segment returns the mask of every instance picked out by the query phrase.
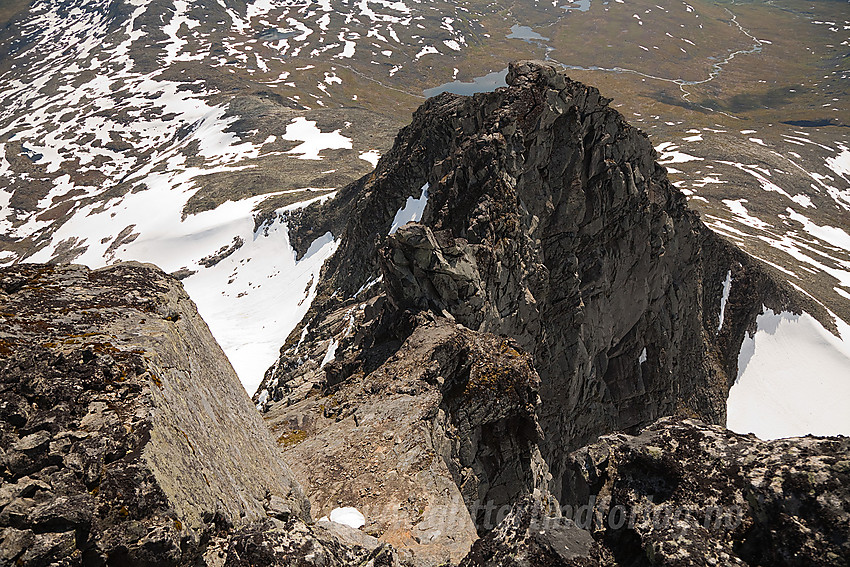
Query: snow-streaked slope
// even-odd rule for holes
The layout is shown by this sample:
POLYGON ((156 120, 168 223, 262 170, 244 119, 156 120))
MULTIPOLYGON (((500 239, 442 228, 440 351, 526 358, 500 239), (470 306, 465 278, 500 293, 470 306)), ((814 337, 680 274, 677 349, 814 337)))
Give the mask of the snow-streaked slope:
POLYGON ((739 375, 729 394, 727 425, 732 430, 744 433, 751 432, 764 439, 771 439, 807 435, 850 435, 850 326, 836 319, 843 340, 830 333, 815 319, 806 313, 796 315, 786 312, 776 313, 766 308, 757 319, 757 333, 745 338, 739 357, 739 375))
MULTIPOLYGON (((171 177, 163 175, 160 183, 150 184, 150 188, 101 205, 91 205, 68 220, 54 236, 55 243, 71 237, 91 244, 75 261, 97 268, 118 260, 138 260, 155 263, 168 272, 186 269, 196 272, 184 280, 184 285, 219 343, 229 358, 247 391, 253 393, 265 371, 276 360, 279 348, 312 303, 322 264, 336 249, 338 243, 330 233, 317 240, 303 258, 296 262, 285 224, 279 217, 255 230, 254 207, 269 194, 238 201, 229 201, 212 210, 181 218, 185 201, 194 193, 191 169, 171 177), (233 251, 216 262, 209 260, 213 253, 233 247, 233 251)), ((31 261, 48 261, 52 254, 52 246, 34 255, 31 261)), ((279 209, 280 213, 332 196, 324 196, 279 209)))
POLYGON ((247 391, 253 394, 266 371, 277 359, 279 349, 291 331, 306 313, 314 298, 319 279, 319 273, 325 260, 336 251, 339 242, 329 233, 316 240, 302 259, 296 261, 294 251, 290 246, 286 224, 278 219, 254 232, 251 218, 242 223, 240 233, 251 239, 235 252, 211 268, 202 271, 185 281, 185 286, 208 324, 213 334, 228 356, 247 391))
MULTIPOLYGON (((271 11, 288 11, 287 2, 271 0, 250 1, 243 16, 227 6, 240 3, 218 2, 206 6, 182 0, 130 0, 125 14, 107 0, 86 0, 79 2, 34 2, 19 31, 30 40, 18 48, 13 37, 7 64, 0 69, 0 234, 14 241, 26 241, 28 246, 0 254, 0 263, 68 261, 99 267, 125 259, 154 263, 167 272, 183 271, 185 286, 251 394, 288 334, 310 306, 322 263, 337 248, 332 234, 319 239, 306 257, 296 263, 285 225, 274 211, 264 210, 265 225, 255 230, 255 211, 262 200, 288 191, 280 191, 244 198, 238 191, 209 210, 189 211, 186 205, 198 191, 215 185, 215 176, 255 170, 261 175, 264 156, 284 154, 286 159, 321 159, 323 150, 352 147, 351 140, 336 131, 326 132, 301 116, 291 119, 291 127, 276 136, 233 126, 242 118, 229 110, 230 96, 215 86, 217 73, 202 72, 223 64, 209 47, 219 41, 235 57, 260 51, 253 36, 267 25, 260 20, 271 11), (265 146, 281 141, 303 141, 290 152, 270 152, 265 146), (161 37, 155 41, 150 21, 162 22, 161 37)), ((309 204, 309 198, 275 212, 309 204)), ((282 69, 279 60, 272 74, 277 77, 282 69)), ((256 67, 267 66, 257 53, 256 67)), ((340 81, 329 75, 328 84, 340 81)))

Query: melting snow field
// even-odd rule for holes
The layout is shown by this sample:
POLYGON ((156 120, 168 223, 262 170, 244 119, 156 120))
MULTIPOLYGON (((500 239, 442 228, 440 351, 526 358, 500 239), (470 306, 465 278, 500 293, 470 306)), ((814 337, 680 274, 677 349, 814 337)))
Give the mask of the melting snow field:
POLYGON ((768 308, 757 319, 758 329, 754 336, 746 336, 739 357, 739 375, 729 394, 727 428, 742 433, 754 433, 763 440, 806 435, 850 435, 850 326, 837 319, 843 341, 830 333, 816 320, 808 314, 795 315, 787 312, 775 313, 768 308))
POLYGON ((266 370, 275 363, 280 348, 290 332, 306 313, 314 298, 319 279, 319 272, 325 260, 336 251, 338 244, 329 232, 315 241, 303 258, 297 261, 289 242, 286 224, 276 220, 271 226, 267 226, 254 233, 252 227, 247 226, 246 243, 238 250, 211 268, 205 269, 184 281, 185 287, 236 371, 249 395, 256 390, 266 370))
MULTIPOLYGON (((68 220, 54 236, 56 243, 65 238, 81 238, 92 245, 75 261, 97 268, 117 260, 138 260, 155 263, 168 273, 185 267, 196 272, 182 282, 249 394, 255 391, 266 369, 275 363, 280 347, 308 309, 313 299, 323 263, 337 249, 338 243, 329 232, 316 240, 302 259, 297 261, 289 240, 286 226, 279 218, 255 230, 252 208, 269 194, 234 202, 229 201, 214 209, 181 219, 182 203, 195 192, 189 179, 177 184, 177 179, 164 178, 162 184, 153 184, 151 189, 128 195, 97 212, 95 205, 68 220), (204 265, 204 256, 238 244, 242 245, 215 264, 204 265), (122 244, 109 249, 107 235, 126 234, 122 244)), ((30 261, 49 261, 54 247, 49 247, 32 257, 30 261)), ((326 195, 280 209, 278 213, 307 205, 332 195, 326 195)))

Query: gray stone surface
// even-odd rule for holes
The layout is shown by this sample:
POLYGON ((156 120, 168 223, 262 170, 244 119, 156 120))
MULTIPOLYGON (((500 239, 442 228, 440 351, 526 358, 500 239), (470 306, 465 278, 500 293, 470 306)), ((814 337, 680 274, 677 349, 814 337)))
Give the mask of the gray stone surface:
MULTIPOLYGON (((0 502, 0 556, 4 565, 102 565, 196 565, 213 538, 227 549, 239 549, 245 533, 267 546, 285 539, 301 546, 275 552, 278 564, 290 564, 294 557, 306 564, 346 564, 345 557, 372 553, 321 532, 330 563, 304 560, 303 548, 319 541, 305 521, 310 521, 310 506, 231 367, 180 284, 151 265, 121 264, 93 271, 81 266, 22 265, 0 269, 0 502)), ((228 564, 241 565, 236 554, 228 564)))

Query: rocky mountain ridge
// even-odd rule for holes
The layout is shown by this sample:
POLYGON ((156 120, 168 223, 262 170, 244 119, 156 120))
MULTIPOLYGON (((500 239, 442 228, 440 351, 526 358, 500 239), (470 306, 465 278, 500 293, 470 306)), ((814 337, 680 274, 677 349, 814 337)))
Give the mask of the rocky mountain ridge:
POLYGON ((733 6, 698 0, 661 7, 654 2, 490 0, 430 1, 325 0, 305 4, 282 0, 5 0, 0 15, 0 262, 77 262, 94 268, 125 260, 151 262, 179 276, 245 385, 252 393, 313 298, 309 286, 340 235, 323 233, 299 248, 302 253, 314 245, 320 250, 299 263, 279 250, 291 250, 280 215, 339 190, 369 172, 425 97, 444 90, 468 94, 502 85, 510 59, 543 58, 616 99, 611 105, 652 137, 662 164, 706 223, 844 319, 850 321, 850 237, 845 229, 850 205, 850 133, 847 124, 846 29, 850 24, 842 3, 789 0, 733 6), (243 319, 259 322, 252 334, 240 329, 243 319))
POLYGON ((152 267, 125 263, 94 272, 80 266, 21 265, 3 269, 2 379, 2 495, 0 550, 5 560, 26 564, 289 565, 602 564, 675 564, 684 555, 697 564, 709 563, 713 555, 655 528, 609 532, 599 525, 537 530, 533 519, 557 518, 588 496, 629 505, 678 498, 683 505, 701 501, 703 492, 674 490, 706 479, 707 471, 686 472, 702 439, 710 439, 730 460, 731 492, 714 476, 706 489, 721 506, 745 505, 756 534, 698 533, 719 558, 795 564, 787 555, 766 555, 763 534, 778 529, 812 548, 810 557, 837 562, 847 557, 846 541, 827 536, 813 517, 827 509, 843 527, 844 440, 794 440, 754 450, 806 453, 771 470, 779 504, 763 509, 745 497, 759 471, 736 478, 733 471, 753 466, 752 452, 722 448, 757 443, 681 417, 721 423, 741 344, 765 304, 779 310, 809 310, 827 326, 831 316, 704 227, 666 177, 645 135, 628 125, 596 90, 571 80, 543 62, 512 63, 507 88, 469 98, 444 95, 426 103, 373 173, 343 189, 335 199, 288 215, 291 240, 305 259, 315 255, 314 243, 326 232, 343 235, 315 285, 316 299, 253 400, 267 421, 264 425, 180 284, 152 267), (799 487, 796 462, 826 476, 809 481, 828 490, 828 504, 794 506, 809 487, 799 487), (312 518, 350 505, 366 513, 363 531, 312 518), (659 422, 635 442, 617 435, 582 450, 581 446, 615 430, 636 432, 668 414, 680 419, 659 422))
MULTIPOLYGON (((561 499, 569 453, 603 434, 618 430, 635 431, 666 415, 695 416, 709 423, 724 424, 726 396, 737 375, 740 346, 765 304, 780 310, 809 310, 829 322, 826 310, 768 274, 747 256, 706 228, 666 177, 646 136, 626 123, 593 88, 571 81, 549 64, 518 61, 509 67, 508 88, 472 97, 440 96, 425 103, 371 176, 343 190, 335 201, 294 212, 289 220, 296 249, 326 230, 343 235, 339 249, 326 263, 315 303, 282 350, 279 362, 268 373, 255 398, 278 432, 299 431, 298 442, 283 449, 289 460, 303 462, 300 480, 325 502, 340 493, 364 506, 372 497, 322 479, 312 459, 353 460, 362 449, 356 443, 327 447, 326 438, 360 427, 357 415, 365 411, 360 392, 370 392, 373 378, 387 371, 409 340, 421 345, 422 314, 439 326, 455 323, 474 332, 507 337, 531 358, 540 377, 537 446, 552 479, 548 487, 554 499, 561 499), (390 233, 395 213, 427 195, 421 218, 390 233), (315 415, 338 403, 343 407, 331 423, 315 415), (724 295, 724 280, 731 273, 736 285, 724 295)), ((459 487, 482 482, 471 461, 461 459, 463 474, 454 478, 459 487)), ((538 484, 519 481, 506 488, 509 501, 532 491, 538 484)), ((489 396, 506 401, 512 392, 494 384, 489 396)), ((466 378, 468 370, 460 366, 461 379, 437 371, 446 383, 466 378)), ((464 496, 470 509, 480 500, 464 496)), ((443 404, 456 403, 443 392, 443 404)), ((401 380, 408 374, 391 371, 401 380)))

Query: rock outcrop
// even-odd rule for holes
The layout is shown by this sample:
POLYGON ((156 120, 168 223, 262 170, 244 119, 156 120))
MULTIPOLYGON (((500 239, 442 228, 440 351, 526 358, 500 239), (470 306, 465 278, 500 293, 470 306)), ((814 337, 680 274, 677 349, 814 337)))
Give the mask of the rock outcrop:
POLYGON ((530 499, 520 503, 502 525, 477 542, 461 566, 517 567, 531 565, 570 566, 589 565, 769 565, 773 566, 844 565, 850 564, 850 462, 849 438, 794 438, 767 442, 695 421, 664 418, 637 436, 609 435, 571 455, 567 477, 568 492, 562 495, 561 517, 550 517, 530 499))
MULTIPOLYGON (((513 501, 541 487, 558 500, 565 494, 570 452, 613 430, 635 432, 665 415, 696 417, 708 423, 725 424, 725 399, 735 377, 741 342, 765 304, 781 310, 806 310, 830 325, 828 313, 783 283, 773 279, 745 254, 706 228, 668 180, 646 135, 626 123, 597 90, 571 80, 544 62, 519 62, 509 66, 508 87, 466 98, 445 94, 425 102, 371 175, 343 189, 334 200, 294 213, 289 219, 292 243, 299 250, 327 230, 342 237, 339 249, 327 262, 312 309, 281 350, 279 362, 270 369, 255 398, 273 424, 288 423, 299 431, 298 448, 283 447, 312 500, 324 509, 341 496, 349 505, 368 506, 369 498, 322 477, 320 462, 360 458, 357 444, 322 445, 321 427, 303 428, 300 423, 326 423, 327 408, 335 405, 337 392, 366 392, 383 363, 404 357, 414 341, 423 367, 437 363, 440 339, 419 329, 423 321, 450 320, 476 341, 507 336, 519 352, 527 353, 539 377, 539 407, 523 419, 543 432, 523 446, 506 429, 493 429, 494 443, 521 448, 526 461, 539 452, 552 479, 544 488, 531 476, 507 485, 500 501, 513 501), (428 199, 420 220, 391 232, 396 212, 425 193, 428 199), (726 296, 723 283, 731 273, 735 284, 726 296)), ((360 393, 348 411, 355 414, 377 402, 360 393)), ((485 429, 492 416, 478 414, 467 430, 485 429)), ((512 412, 513 402, 497 391, 491 402, 512 412)), ((442 396, 437 405, 455 403, 433 387, 414 390, 442 396)), ((359 429, 356 422, 334 426, 342 433, 359 429)), ((431 434, 419 437, 419 446, 430 452, 431 434)), ((463 493, 465 476, 452 475, 463 493)), ((452 470, 455 457, 445 454, 444 462, 452 470)), ((479 512, 465 497, 472 518, 479 512)), ((407 384, 406 374, 397 373, 399 384, 407 384)), ((428 404, 422 396, 413 405, 428 404)), ((413 531, 415 517, 405 525, 413 531)))
POLYGON ((361 310, 340 309, 325 323, 361 331, 340 337, 342 344, 323 344, 316 353, 304 352, 306 359, 286 386, 292 390, 285 402, 275 404, 266 416, 296 477, 304 482, 317 514, 326 514, 338 506, 356 506, 366 517, 365 531, 394 546, 417 565, 440 565, 462 559, 481 529, 496 526, 498 509, 508 510, 518 494, 545 496, 550 478, 538 446, 541 434, 536 418, 539 380, 528 357, 513 340, 471 331, 444 317, 383 318, 378 304, 368 304, 361 310), (370 341, 369 348, 356 355, 329 361, 334 351, 351 354, 350 342, 370 341), (321 383, 314 382, 317 376, 327 377, 321 383))
POLYGON ((364 565, 372 554, 389 553, 376 542, 345 543, 329 532, 310 526, 310 506, 224 355, 179 283, 154 267, 140 264, 122 264, 94 271, 82 266, 18 265, 0 271, 0 565, 248 565, 268 547, 283 565, 297 557, 300 564, 349 565, 356 556, 364 565), (313 562, 305 558, 309 549, 315 549, 313 562))

